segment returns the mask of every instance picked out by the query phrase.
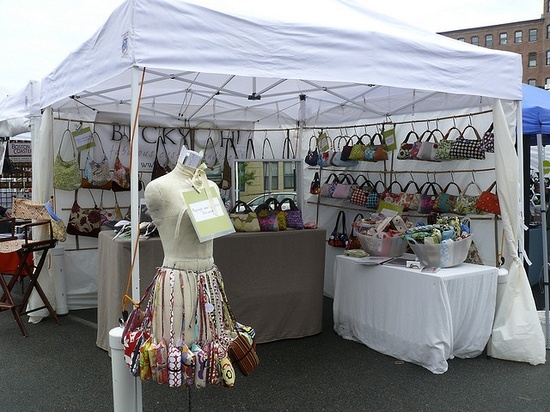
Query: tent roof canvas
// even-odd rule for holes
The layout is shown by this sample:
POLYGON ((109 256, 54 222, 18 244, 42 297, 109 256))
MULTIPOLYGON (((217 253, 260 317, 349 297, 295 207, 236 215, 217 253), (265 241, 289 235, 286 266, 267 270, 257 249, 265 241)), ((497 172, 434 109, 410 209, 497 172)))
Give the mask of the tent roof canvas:
POLYGON ((41 107, 52 105, 58 112, 81 113, 91 107, 95 109, 91 116, 99 112, 129 114, 131 67, 147 67, 141 102, 142 114, 196 124, 209 119, 266 122, 295 125, 299 119, 310 125, 330 125, 360 119, 383 119, 387 116, 456 108, 488 106, 491 98, 521 100, 521 55, 477 47, 416 28, 382 15, 351 0, 324 0, 316 3, 314 8, 302 2, 284 0, 274 3, 247 0, 222 2, 211 0, 129 0, 119 6, 95 35, 67 57, 57 68, 43 79, 41 107))

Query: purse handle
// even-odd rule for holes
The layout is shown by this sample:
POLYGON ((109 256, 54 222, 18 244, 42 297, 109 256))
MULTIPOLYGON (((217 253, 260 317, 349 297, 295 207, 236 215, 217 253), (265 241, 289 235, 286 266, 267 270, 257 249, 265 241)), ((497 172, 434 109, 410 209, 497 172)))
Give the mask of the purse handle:
POLYGON ((276 159, 275 158, 272 146, 270 141, 266 136, 263 141, 262 150, 262 159, 265 159, 265 151, 266 143, 270 144, 269 145, 269 148, 271 152, 272 156, 272 159, 276 159))
POLYGON ((378 194, 382 193, 382 192, 387 190, 385 185, 383 181, 382 180, 378 180, 377 182, 373 184, 373 187, 372 192, 374 192, 378 194), (377 191, 377 188, 379 184, 381 184, 384 190, 382 191, 377 191))
POLYGON ((417 194, 421 193, 421 189, 418 185, 414 180, 410 180, 410 182, 409 180, 405 186, 404 185, 403 192, 406 193, 410 185, 413 184, 416 189, 416 194, 417 194))
POLYGON ((237 200, 235 203, 234 207, 231 209, 230 213, 238 213, 237 210, 238 206, 243 206, 244 210, 244 212, 249 213, 253 213, 253 211, 249 205, 245 202, 241 200, 237 200))
POLYGON ((293 149, 290 137, 290 132, 288 129, 286 137, 283 142, 283 148, 282 159, 295 159, 296 155, 294 149, 293 149), (285 148, 286 150, 286 158, 285 155, 285 148), (292 157, 290 157, 291 152, 292 153, 292 157))
POLYGON ((428 191, 432 188, 432 195, 434 196, 438 196, 443 190, 443 189, 438 183, 434 182, 430 182, 428 181, 423 184, 420 189, 422 190, 424 195, 428 195, 428 191), (437 192, 436 187, 439 188, 439 192, 437 192))
POLYGON ((299 209, 296 204, 294 200, 289 197, 282 199, 281 202, 279 204, 282 209, 282 207, 283 204, 288 203, 289 205, 290 210, 297 211, 299 211, 299 209))
POLYGON ((267 201, 263 202, 270 207, 272 204, 273 206, 273 210, 278 211, 282 210, 281 209, 281 205, 280 204, 275 197, 271 197, 265 200, 267 201))
POLYGON ((457 132, 458 133, 458 137, 455 140, 463 138, 463 132, 455 126, 452 126, 447 132, 445 135, 443 140, 448 140, 451 135, 453 132, 457 132))
POLYGON ((478 131, 472 124, 468 124, 463 130, 462 133, 462 137, 466 139, 466 135, 467 131, 472 130, 476 138, 476 140, 481 141, 481 137, 478 131))
POLYGON ((73 157, 76 158, 77 156, 77 149, 76 144, 72 136, 72 133, 68 127, 63 133, 62 136, 58 149, 58 154, 61 158, 61 148, 63 143, 64 137, 66 133, 69 133, 69 139, 71 142, 71 143, 73 150, 73 157))
POLYGON ((215 149, 214 142, 211 136, 210 135, 207 139, 205 146, 204 153, 206 154, 208 147, 209 141, 211 144, 212 150, 214 151, 215 159, 214 165, 211 166, 207 164, 207 166, 211 167, 215 166, 216 163, 219 163, 219 161, 216 150, 215 149))
POLYGON ((252 136, 247 141, 245 156, 247 158, 251 158, 248 156, 249 150, 250 149, 251 149, 252 157, 250 157, 254 159, 256 158, 254 145, 252 136))
POLYGON ((491 192, 493 189, 494 188, 496 187, 496 181, 494 181, 488 188, 486 191, 487 192, 491 192))
POLYGON ((459 186, 453 180, 446 185, 441 193, 447 193, 447 191, 451 186, 455 186, 457 188, 459 196, 462 192, 459 186))
POLYGON ((421 137, 421 141, 425 142, 429 142, 433 136, 433 143, 438 143, 438 140, 435 135, 435 130, 437 130, 439 129, 436 129, 432 130, 427 130, 422 133, 421 137), (427 135, 426 139, 424 141, 424 136, 425 136, 427 135))
POLYGON ((392 192, 391 190, 393 185, 396 184, 397 184, 400 190, 400 192, 402 192, 404 191, 402 186, 397 180, 393 180, 395 181, 390 182, 386 189, 386 192, 393 193, 398 193, 396 192, 392 192))
POLYGON ((473 185, 478 189, 480 195, 483 192, 479 185, 475 181, 471 181, 471 182, 467 184, 463 191, 463 194, 467 194, 468 188, 473 185))
POLYGON ((338 182, 338 177, 335 172, 328 174, 326 181, 325 179, 325 183, 331 183, 330 180, 331 178, 331 177, 335 180, 332 183, 339 183, 338 182))
POLYGON ((416 136, 416 140, 414 141, 420 141, 421 138, 416 131, 412 130, 410 131, 409 131, 404 140, 402 144, 407 144, 409 139, 412 135, 416 136))
POLYGON ((375 146, 375 141, 377 137, 380 143, 380 146, 385 146, 385 144, 384 139, 382 134, 378 132, 377 132, 373 134, 370 139, 370 145, 375 146))
POLYGON ((351 226, 351 230, 350 235, 353 236, 355 235, 354 228, 355 228, 354 223, 356 223, 358 219, 358 218, 363 219, 364 219, 364 217, 362 213, 357 213, 352 222, 351 226))
POLYGON ((342 231, 341 233, 347 236, 346 222, 346 218, 345 213, 342 209, 341 211, 339 211, 336 222, 333 232, 338 232, 338 226, 340 222, 341 217, 342 218, 341 222, 342 226, 342 231))

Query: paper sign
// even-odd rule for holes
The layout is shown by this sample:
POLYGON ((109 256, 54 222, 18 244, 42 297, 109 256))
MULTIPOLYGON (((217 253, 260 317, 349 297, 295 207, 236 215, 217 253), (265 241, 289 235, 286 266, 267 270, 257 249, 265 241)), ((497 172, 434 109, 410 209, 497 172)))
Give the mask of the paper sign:
POLYGON ((210 240, 235 232, 234 227, 224 206, 219 194, 215 187, 202 188, 198 193, 195 189, 189 189, 182 191, 182 195, 186 204, 188 205, 188 212, 192 223, 200 242, 210 240), (210 190, 211 198, 209 199, 205 190, 210 190))
POLYGON ((86 127, 72 133, 73 138, 74 137, 78 152, 81 152, 83 150, 94 147, 95 143, 92 137, 92 133, 90 127, 86 127))
POLYGON ((396 129, 393 128, 386 130, 383 132, 384 142, 386 146, 386 150, 389 151, 393 151, 397 149, 397 145, 395 135, 395 130, 396 129))
POLYGON ((383 201, 381 201, 378 207, 377 212, 389 217, 393 217, 397 215, 401 215, 403 212, 403 205, 399 205, 383 201))

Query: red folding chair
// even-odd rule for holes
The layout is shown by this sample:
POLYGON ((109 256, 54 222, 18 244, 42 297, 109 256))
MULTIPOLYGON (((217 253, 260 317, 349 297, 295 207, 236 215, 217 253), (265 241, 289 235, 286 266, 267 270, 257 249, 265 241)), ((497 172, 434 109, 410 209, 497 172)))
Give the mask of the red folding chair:
POLYGON ((59 320, 45 293, 38 282, 38 278, 45 262, 49 249, 55 247, 57 241, 53 238, 50 220, 40 220, 22 225, 24 239, 19 239, 15 234, 16 218, 3 219, 12 222, 11 234, 0 237, 1 255, 10 255, 12 259, 15 252, 18 260, 15 270, 11 273, 0 273, 0 285, 2 292, 0 299, 0 311, 10 310, 24 336, 28 336, 26 329, 22 321, 21 316, 46 308, 57 323, 60 324, 59 320), (23 291, 23 298, 18 302, 14 299, 12 291, 16 283, 23 280, 24 276, 28 276, 29 280, 23 291), (27 304, 33 290, 37 292, 43 302, 44 306, 26 310, 27 304), (49 234, 49 238, 42 240, 32 240, 31 229, 46 228, 49 234), (35 252, 42 252, 36 264, 33 258, 35 252), (11 275, 9 282, 5 280, 11 275))

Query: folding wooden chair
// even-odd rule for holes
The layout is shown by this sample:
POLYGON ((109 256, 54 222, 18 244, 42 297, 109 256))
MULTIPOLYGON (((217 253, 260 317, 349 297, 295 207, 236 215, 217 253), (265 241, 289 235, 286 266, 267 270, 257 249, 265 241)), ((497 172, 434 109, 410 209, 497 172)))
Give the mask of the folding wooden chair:
POLYGON ((38 282, 38 278, 42 269, 47 256, 48 250, 55 247, 57 241, 53 238, 51 224, 51 220, 39 220, 23 224, 22 227, 24 235, 24 239, 19 239, 15 234, 16 218, 9 218, 1 221, 11 221, 12 227, 10 233, 0 237, 0 246, 4 246, 0 250, 5 253, 16 253, 19 260, 17 267, 13 273, 0 273, 0 285, 2 292, 0 299, 0 311, 10 310, 20 329, 24 336, 28 336, 26 329, 22 321, 21 316, 46 308, 57 323, 60 324, 59 320, 45 293, 38 282), (22 281, 24 276, 28 276, 29 280, 28 285, 24 289, 22 301, 16 302, 12 294, 13 289, 18 280, 22 281), (27 304, 33 290, 36 290, 43 302, 44 306, 26 310, 27 304), (41 227, 47 229, 49 234, 49 238, 42 240, 32 240, 31 228, 37 229, 41 227), (33 261, 34 252, 42 252, 37 264, 33 261), (6 282, 6 276, 11 276, 10 282, 6 282))

